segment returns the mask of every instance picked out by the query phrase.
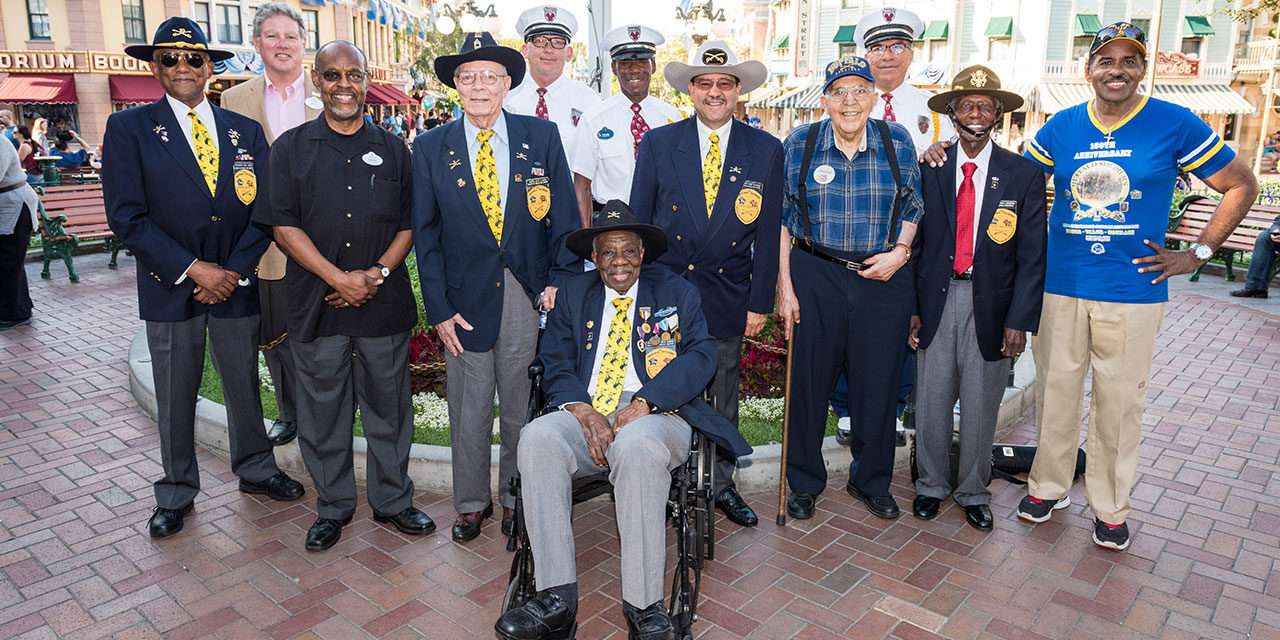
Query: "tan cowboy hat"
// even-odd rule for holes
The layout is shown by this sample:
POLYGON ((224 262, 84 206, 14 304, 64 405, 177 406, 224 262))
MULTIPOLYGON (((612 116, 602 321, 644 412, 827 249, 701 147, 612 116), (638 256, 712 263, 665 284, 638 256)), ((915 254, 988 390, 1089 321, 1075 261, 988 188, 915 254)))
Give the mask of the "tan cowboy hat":
POLYGON ((1025 103, 1022 97, 1011 92, 1002 90, 999 78, 995 72, 982 65, 973 65, 960 71, 951 82, 949 90, 931 97, 928 101, 928 108, 936 112, 945 113, 953 99, 966 95, 986 95, 995 99, 1003 108, 1004 112, 1013 112, 1025 103))
POLYGON ((761 86, 767 80, 767 70, 764 64, 758 61, 750 60, 739 63, 734 52, 724 40, 709 40, 701 45, 691 57, 689 64, 673 61, 664 66, 664 77, 672 88, 683 93, 688 93, 688 83, 696 76, 709 73, 722 73, 736 77, 739 81, 741 94, 745 94, 761 86))

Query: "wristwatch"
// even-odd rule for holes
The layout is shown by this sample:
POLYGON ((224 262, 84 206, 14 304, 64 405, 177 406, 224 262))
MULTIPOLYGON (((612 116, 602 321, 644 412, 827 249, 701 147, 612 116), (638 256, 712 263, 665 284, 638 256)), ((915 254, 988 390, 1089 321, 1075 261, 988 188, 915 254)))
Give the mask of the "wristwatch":
POLYGON ((380 274, 384 278, 389 277, 391 273, 391 269, 387 267, 379 262, 374 264, 374 268, 378 269, 380 274))
POLYGON ((1213 249, 1206 245, 1198 243, 1191 243, 1189 247, 1196 259, 1203 262, 1211 259, 1214 253, 1213 249))

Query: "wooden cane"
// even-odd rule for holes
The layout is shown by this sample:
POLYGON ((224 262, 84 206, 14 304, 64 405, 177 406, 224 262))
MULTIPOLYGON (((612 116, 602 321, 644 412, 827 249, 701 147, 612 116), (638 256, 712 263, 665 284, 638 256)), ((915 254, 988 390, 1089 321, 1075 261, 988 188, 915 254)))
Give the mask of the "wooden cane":
POLYGON ((780 471, 778 485, 778 509, 775 523, 779 526, 786 526, 786 512, 785 508, 786 496, 786 475, 788 448, 788 436, 791 407, 790 397, 791 393, 791 387, 790 383, 792 370, 793 354, 793 347, 792 340, 795 328, 793 324, 791 334, 787 340, 787 352, 784 388, 784 412, 781 441, 781 448, 780 471))

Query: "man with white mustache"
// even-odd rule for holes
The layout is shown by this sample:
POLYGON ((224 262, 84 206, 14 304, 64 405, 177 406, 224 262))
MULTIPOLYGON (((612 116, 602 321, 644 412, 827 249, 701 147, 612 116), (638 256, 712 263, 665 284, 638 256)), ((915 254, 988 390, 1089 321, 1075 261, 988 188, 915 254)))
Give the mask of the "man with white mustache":
MULTIPOLYGON (((221 99, 222 106, 258 122, 262 127, 269 144, 286 131, 318 116, 323 108, 316 97, 307 105, 308 89, 303 78, 302 62, 306 31, 301 14, 294 8, 280 1, 258 6, 253 19, 252 44, 264 64, 264 73, 225 91, 221 99)), ((258 263, 260 310, 260 342, 277 400, 278 416, 268 431, 268 439, 276 446, 287 444, 297 436, 295 390, 296 374, 286 327, 289 305, 283 284, 288 260, 273 241, 258 263)))
POLYGON ((869 119, 876 94, 870 65, 866 59, 849 56, 827 65, 822 104, 829 118, 795 129, 783 144, 786 178, 782 220, 782 246, 778 283, 778 313, 791 340, 794 362, 790 383, 791 418, 787 473, 791 494, 786 507, 792 518, 806 519, 814 516, 816 499, 827 485, 827 471, 821 452, 829 396, 841 371, 847 374, 851 389, 852 457, 847 491, 879 518, 896 519, 901 511, 889 491, 894 459, 894 406, 914 301, 911 247, 923 209, 920 193, 920 172, 909 133, 899 124, 869 119))

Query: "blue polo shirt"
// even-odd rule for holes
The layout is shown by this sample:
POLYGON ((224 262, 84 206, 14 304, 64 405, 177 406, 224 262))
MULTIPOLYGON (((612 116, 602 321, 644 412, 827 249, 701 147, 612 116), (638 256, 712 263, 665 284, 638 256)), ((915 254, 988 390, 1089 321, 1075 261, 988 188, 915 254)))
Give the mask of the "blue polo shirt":
POLYGON ((1131 113, 1111 128, 1102 126, 1090 101, 1054 114, 1029 143, 1025 154, 1054 176, 1055 200, 1049 215, 1045 293, 1093 300, 1126 303, 1160 303, 1168 300, 1167 281, 1151 285, 1158 273, 1140 273, 1131 260, 1154 253, 1142 243, 1143 239, 1163 246, 1177 172, 1187 171, 1203 179, 1224 168, 1236 155, 1210 127, 1185 107, 1145 96, 1131 113))

